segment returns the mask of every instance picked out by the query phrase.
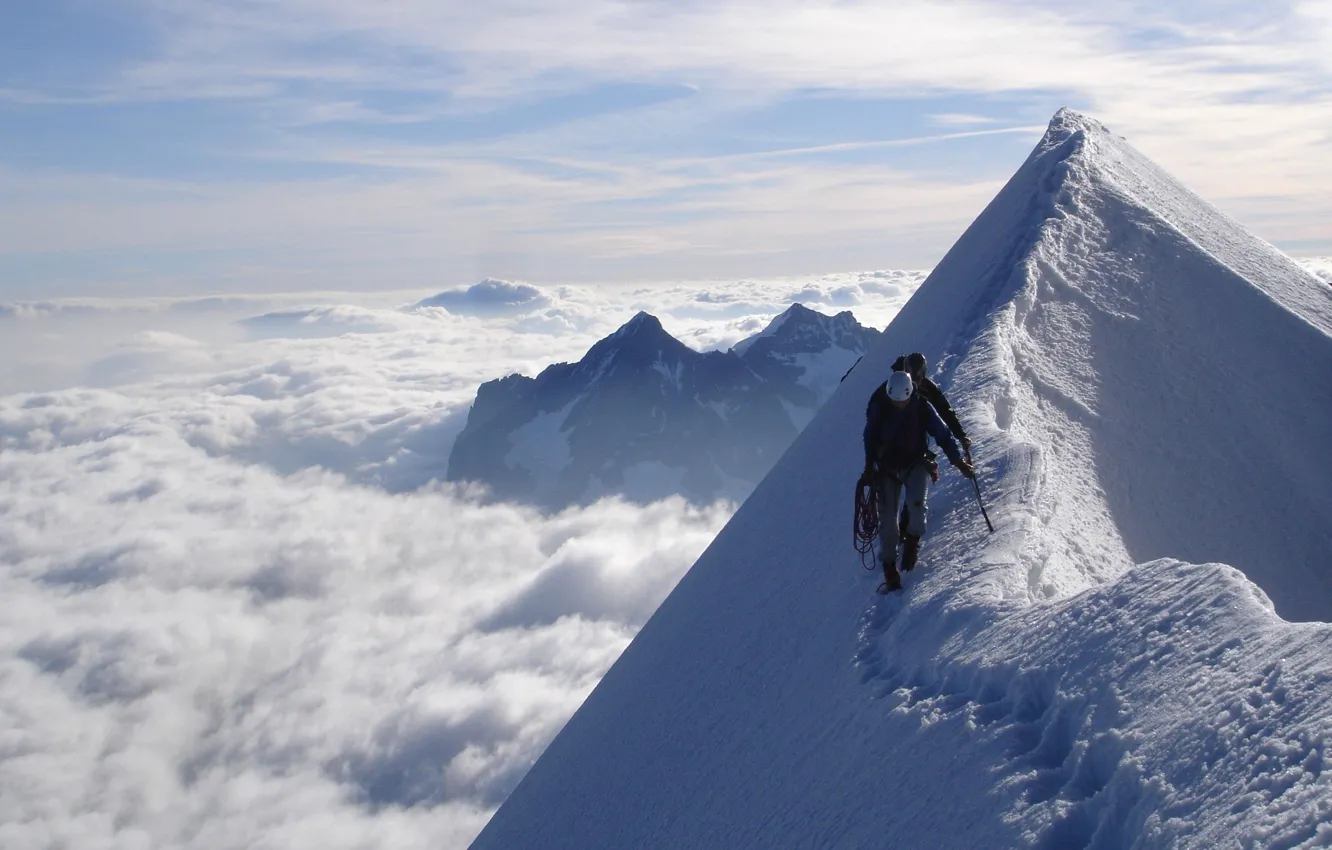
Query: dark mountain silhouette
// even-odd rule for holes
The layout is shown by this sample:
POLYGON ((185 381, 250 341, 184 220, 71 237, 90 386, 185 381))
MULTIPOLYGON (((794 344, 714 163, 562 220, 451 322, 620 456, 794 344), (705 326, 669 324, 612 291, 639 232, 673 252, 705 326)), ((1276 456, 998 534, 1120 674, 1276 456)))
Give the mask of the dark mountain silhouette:
POLYGON ((831 318, 795 304, 760 333, 725 352, 696 352, 667 333, 655 317, 641 312, 612 334, 594 345, 578 363, 551 365, 535 378, 513 375, 483 384, 450 456, 448 478, 486 483, 496 497, 558 508, 615 493, 642 502, 677 493, 695 501, 744 497, 764 475, 879 332, 860 326, 848 311, 831 318))

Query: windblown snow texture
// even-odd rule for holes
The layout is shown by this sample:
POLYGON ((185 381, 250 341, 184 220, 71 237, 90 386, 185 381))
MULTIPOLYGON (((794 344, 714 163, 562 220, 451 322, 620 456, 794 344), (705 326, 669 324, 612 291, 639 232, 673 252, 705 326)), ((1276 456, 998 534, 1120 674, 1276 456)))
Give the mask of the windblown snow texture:
POLYGON ((1062 110, 1030 158, 956 244, 885 333, 671 594, 478 838, 475 848, 631 847, 1170 848, 1330 846, 1332 839, 1332 772, 1323 770, 1332 724, 1332 626, 1309 621, 1332 616, 1328 416, 1332 409, 1332 297, 1329 288, 1201 201, 1098 123, 1062 110), (850 548, 850 512, 865 400, 898 352, 924 351, 971 433, 996 534, 987 536, 969 484, 947 468, 931 499, 931 531, 903 595, 879 598, 850 548))

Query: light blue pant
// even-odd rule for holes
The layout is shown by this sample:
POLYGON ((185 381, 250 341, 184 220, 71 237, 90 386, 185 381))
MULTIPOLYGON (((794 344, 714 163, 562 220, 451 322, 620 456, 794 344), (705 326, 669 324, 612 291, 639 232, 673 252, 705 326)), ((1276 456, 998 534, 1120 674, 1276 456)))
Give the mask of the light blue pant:
POLYGON ((929 464, 922 461, 902 471, 900 479, 884 473, 880 476, 878 505, 880 554, 881 564, 896 564, 899 541, 898 519, 902 505, 901 498, 904 489, 908 511, 907 533, 916 537, 922 537, 926 531, 927 511, 926 504, 928 489, 932 477, 929 464))

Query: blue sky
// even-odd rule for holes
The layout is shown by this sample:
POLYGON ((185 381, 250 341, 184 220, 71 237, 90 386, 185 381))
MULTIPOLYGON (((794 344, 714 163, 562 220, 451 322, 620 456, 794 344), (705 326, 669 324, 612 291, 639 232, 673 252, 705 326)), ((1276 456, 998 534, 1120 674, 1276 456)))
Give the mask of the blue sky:
POLYGON ((1041 3, 672 2, 605 0, 486 3, 334 0, 49 0, 0 6, 0 298, 320 289, 445 288, 491 276, 543 283, 733 277, 932 265, 1022 160, 1057 107, 1074 106, 1104 121, 1205 197, 1293 255, 1332 254, 1332 1, 1284 4, 1041 3))

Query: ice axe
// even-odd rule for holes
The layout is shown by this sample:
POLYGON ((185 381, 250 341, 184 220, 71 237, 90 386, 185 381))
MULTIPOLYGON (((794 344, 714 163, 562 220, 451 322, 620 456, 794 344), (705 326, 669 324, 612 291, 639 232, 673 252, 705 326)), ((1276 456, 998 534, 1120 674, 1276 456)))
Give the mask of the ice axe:
POLYGON ((990 533, 994 533, 995 530, 988 516, 982 499, 977 477, 973 472, 971 478, 980 509, 990 533))

